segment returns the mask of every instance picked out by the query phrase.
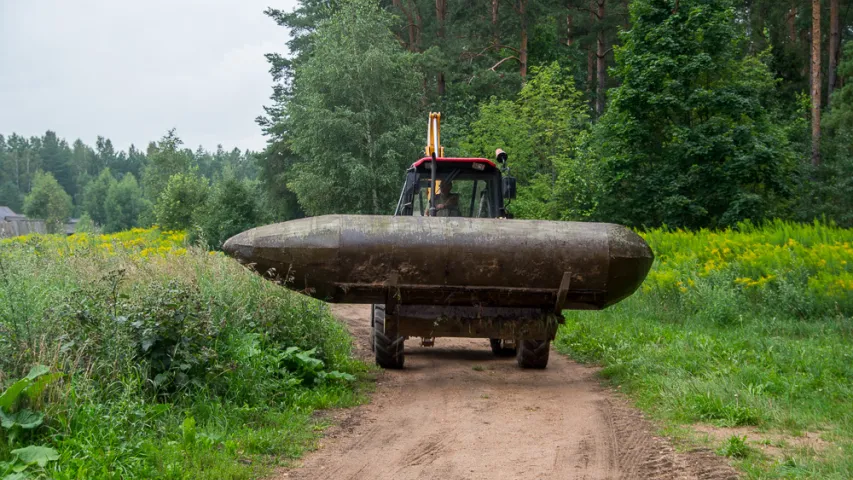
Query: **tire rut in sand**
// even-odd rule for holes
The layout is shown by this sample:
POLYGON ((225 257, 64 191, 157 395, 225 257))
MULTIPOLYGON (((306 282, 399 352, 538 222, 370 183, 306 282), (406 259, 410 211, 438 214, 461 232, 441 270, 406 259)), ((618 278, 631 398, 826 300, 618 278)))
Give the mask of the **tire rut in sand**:
MULTIPOLYGON (((418 347, 413 339, 406 344, 406 369, 381 373, 371 404, 336 413, 336 427, 329 428, 319 450, 305 457, 302 467, 279 472, 278 478, 296 479, 411 480, 430 479, 471 480, 656 479, 669 480, 696 479, 723 480, 737 477, 733 469, 722 459, 705 450, 679 454, 665 439, 655 436, 653 426, 625 401, 601 386, 596 369, 579 365, 553 352, 547 370, 521 370, 513 358, 498 358, 492 355, 488 340, 440 338, 434 348, 418 347)), ((369 307, 335 304, 332 311, 347 324, 356 337, 356 351, 364 358, 368 355, 369 307)))

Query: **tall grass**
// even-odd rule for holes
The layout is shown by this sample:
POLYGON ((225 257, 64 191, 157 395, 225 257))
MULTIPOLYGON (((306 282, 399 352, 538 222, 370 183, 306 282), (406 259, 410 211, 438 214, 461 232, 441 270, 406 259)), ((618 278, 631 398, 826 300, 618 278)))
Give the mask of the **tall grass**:
POLYGON ((11 459, 11 450, 25 444, 46 444, 58 450, 61 459, 49 464, 42 473, 51 478, 250 478, 283 459, 297 457, 315 438, 317 426, 310 416, 313 409, 354 404, 360 397, 347 375, 319 376, 303 372, 294 354, 312 350, 326 372, 362 373, 366 367, 350 358, 350 337, 322 303, 303 298, 257 276, 222 255, 185 247, 183 233, 139 229, 110 236, 34 236, 0 241, 0 391, 35 365, 45 365, 64 376, 44 392, 40 407, 47 415, 45 426, 14 441, 0 430, 0 462, 11 459))
POLYGON ((640 407, 673 424, 706 423, 724 427, 750 426, 795 436, 805 431, 819 432, 833 447, 819 452, 787 450, 780 459, 751 455, 740 463, 755 478, 853 478, 853 275, 853 231, 819 223, 808 225, 776 222, 760 227, 744 224, 737 229, 718 232, 653 230, 643 234, 658 258, 640 292, 604 312, 570 312, 558 335, 557 348, 579 359, 604 365, 603 375, 631 394, 640 407))

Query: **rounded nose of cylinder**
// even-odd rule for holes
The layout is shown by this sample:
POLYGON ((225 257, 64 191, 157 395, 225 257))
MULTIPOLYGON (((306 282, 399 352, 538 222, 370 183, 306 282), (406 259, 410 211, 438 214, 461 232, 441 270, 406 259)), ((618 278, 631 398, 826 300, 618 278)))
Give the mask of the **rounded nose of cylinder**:
POLYGON ((222 247, 223 251, 229 255, 242 262, 246 261, 251 258, 253 248, 254 248, 250 233, 251 230, 236 235, 226 240, 222 247))
POLYGON ((649 246, 642 237, 628 228, 620 225, 609 225, 608 232, 610 261, 608 279, 608 290, 613 293, 604 306, 612 305, 632 294, 642 283, 646 277, 654 261, 654 254, 649 246))

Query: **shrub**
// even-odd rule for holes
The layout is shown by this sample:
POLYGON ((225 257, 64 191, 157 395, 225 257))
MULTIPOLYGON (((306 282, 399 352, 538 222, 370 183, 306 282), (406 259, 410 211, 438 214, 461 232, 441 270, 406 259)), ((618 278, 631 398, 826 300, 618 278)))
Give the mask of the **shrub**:
MULTIPOLYGON (((324 304, 294 294, 252 273, 224 255, 187 247, 183 232, 135 229, 113 235, 31 236, 0 240, 0 383, 1 388, 36 364, 45 364, 65 378, 43 402, 46 427, 26 437, 30 444, 56 449, 59 459, 46 465, 45 475, 52 478, 126 478, 199 477, 224 478, 248 474, 259 475, 266 462, 243 465, 238 459, 261 454, 298 455, 316 433, 310 422, 312 409, 351 404, 356 401, 351 374, 363 370, 350 356, 350 340, 341 324, 333 320, 324 304)), ((15 462, 15 454, 0 440, 0 462, 15 462)))

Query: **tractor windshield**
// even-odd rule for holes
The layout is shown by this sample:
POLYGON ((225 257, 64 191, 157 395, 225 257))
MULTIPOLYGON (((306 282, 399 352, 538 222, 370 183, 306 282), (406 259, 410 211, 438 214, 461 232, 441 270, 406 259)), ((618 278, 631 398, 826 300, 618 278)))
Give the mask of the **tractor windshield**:
MULTIPOLYGON (((490 203, 491 195, 491 182, 479 179, 456 179, 449 182, 446 178, 437 180, 436 185, 438 194, 436 198, 437 216, 454 217, 484 218, 493 216, 490 203)), ((415 201, 414 215, 419 216, 428 215, 430 203, 431 191, 429 178, 421 178, 415 201)))

